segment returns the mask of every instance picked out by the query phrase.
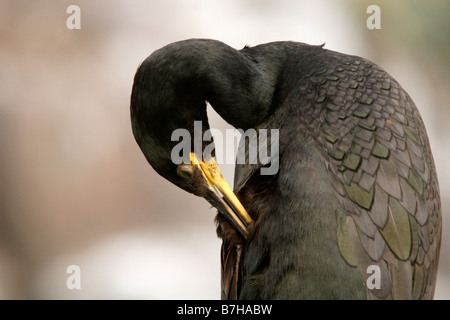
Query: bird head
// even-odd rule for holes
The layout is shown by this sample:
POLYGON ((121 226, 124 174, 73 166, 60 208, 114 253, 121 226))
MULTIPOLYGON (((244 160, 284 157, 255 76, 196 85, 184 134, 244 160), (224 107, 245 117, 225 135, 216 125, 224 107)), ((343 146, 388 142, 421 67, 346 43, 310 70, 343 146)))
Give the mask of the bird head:
POLYGON ((203 85, 194 79, 189 79, 191 72, 185 72, 180 76, 180 70, 187 71, 181 66, 176 66, 176 62, 170 63, 170 54, 166 52, 155 52, 141 64, 136 73, 131 96, 131 118, 133 133, 137 142, 149 163, 161 176, 188 192, 204 198, 217 209, 235 228, 245 238, 248 233, 248 226, 252 220, 224 178, 214 157, 214 152, 209 156, 203 158, 204 150, 209 144, 203 141, 199 144, 200 148, 195 147, 196 139, 202 139, 204 132, 209 129, 206 110, 205 93, 198 89, 203 85), (178 143, 173 135, 176 130, 181 130, 191 137, 188 143, 189 152, 184 152, 182 161, 174 160, 174 148, 178 143), (203 125, 200 132, 195 132, 195 124, 199 120, 203 125), (174 69, 176 72, 167 72, 174 69))

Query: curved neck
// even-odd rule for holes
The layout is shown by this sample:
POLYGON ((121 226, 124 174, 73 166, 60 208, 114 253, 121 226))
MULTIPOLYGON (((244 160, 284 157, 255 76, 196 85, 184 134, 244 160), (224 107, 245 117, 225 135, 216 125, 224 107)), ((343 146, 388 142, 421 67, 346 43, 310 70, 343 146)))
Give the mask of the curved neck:
MULTIPOLYGON (((186 114, 194 115, 198 110, 191 109, 198 108, 204 109, 204 100, 208 101, 220 116, 226 121, 235 127, 245 129, 256 126, 263 121, 270 112, 277 77, 282 59, 270 59, 265 52, 257 51, 258 47, 248 48, 238 51, 219 41, 202 39, 192 39, 174 43, 155 52, 143 64, 140 68, 147 68, 149 64, 153 70, 145 74, 154 74, 155 81, 162 82, 165 89, 158 92, 165 92, 172 95, 174 111, 179 113, 181 108, 190 108, 186 114)), ((167 106, 167 95, 164 101, 159 101, 167 106)), ((184 119, 188 121, 193 119, 184 119)))

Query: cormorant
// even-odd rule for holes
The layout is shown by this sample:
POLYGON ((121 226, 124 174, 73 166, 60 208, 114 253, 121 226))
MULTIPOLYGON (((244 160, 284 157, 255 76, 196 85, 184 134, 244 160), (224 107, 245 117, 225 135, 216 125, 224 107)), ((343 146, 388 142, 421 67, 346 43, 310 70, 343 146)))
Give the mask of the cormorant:
POLYGON ((133 133, 147 160, 158 173, 184 190, 203 197, 218 209, 217 232, 223 241, 221 253, 222 271, 222 299, 432 299, 435 287, 441 236, 441 207, 437 176, 424 124, 413 101, 399 83, 380 67, 365 59, 302 43, 290 42, 274 42, 236 50, 219 41, 204 39, 190 39, 168 45, 154 52, 140 65, 135 75, 131 98, 131 117, 133 133), (247 163, 235 165, 234 194, 221 175, 213 156, 201 154, 210 142, 203 141, 196 151, 193 138, 191 152, 183 157, 184 163, 174 162, 170 155, 177 141, 171 137, 175 129, 182 129, 194 136, 194 121, 201 121, 204 132, 208 129, 206 101, 230 124, 239 129, 278 129, 277 174, 262 175, 263 162, 249 163, 249 148, 245 148, 247 163))

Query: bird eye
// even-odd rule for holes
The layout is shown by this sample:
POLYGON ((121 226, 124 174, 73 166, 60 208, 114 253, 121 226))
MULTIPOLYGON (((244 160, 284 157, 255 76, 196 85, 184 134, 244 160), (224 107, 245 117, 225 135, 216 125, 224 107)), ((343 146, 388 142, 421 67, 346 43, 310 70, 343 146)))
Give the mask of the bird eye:
POLYGON ((187 179, 192 177, 194 173, 194 171, 191 166, 187 165, 179 165, 177 168, 177 174, 181 177, 187 179))

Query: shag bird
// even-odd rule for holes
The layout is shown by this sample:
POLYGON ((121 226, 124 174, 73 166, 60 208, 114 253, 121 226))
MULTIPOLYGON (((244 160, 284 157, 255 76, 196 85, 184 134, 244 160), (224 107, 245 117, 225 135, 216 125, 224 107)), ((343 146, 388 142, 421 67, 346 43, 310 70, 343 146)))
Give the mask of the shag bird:
POLYGON ((441 236, 441 207, 437 176, 424 124, 413 101, 399 83, 380 67, 365 59, 302 43, 290 42, 274 42, 236 50, 221 42, 207 39, 191 39, 170 44, 154 52, 137 69, 131 95, 131 119, 134 136, 149 163, 162 176, 179 187, 209 201, 219 212, 216 218, 218 235, 223 240, 221 254, 222 299, 432 299, 435 287, 441 236), (173 160, 173 151, 179 140, 171 136, 176 129, 183 129, 194 137, 195 121, 201 121, 203 133, 208 130, 206 101, 231 125, 242 130, 254 129, 259 136, 262 129, 278 130, 277 152, 278 169, 275 174, 261 174, 267 163, 249 161, 249 136, 243 146, 246 161, 236 164, 233 192, 223 178, 212 151, 210 156, 203 153, 211 141, 203 141, 196 150, 194 138, 191 142, 192 152, 183 155, 183 162, 173 160))

